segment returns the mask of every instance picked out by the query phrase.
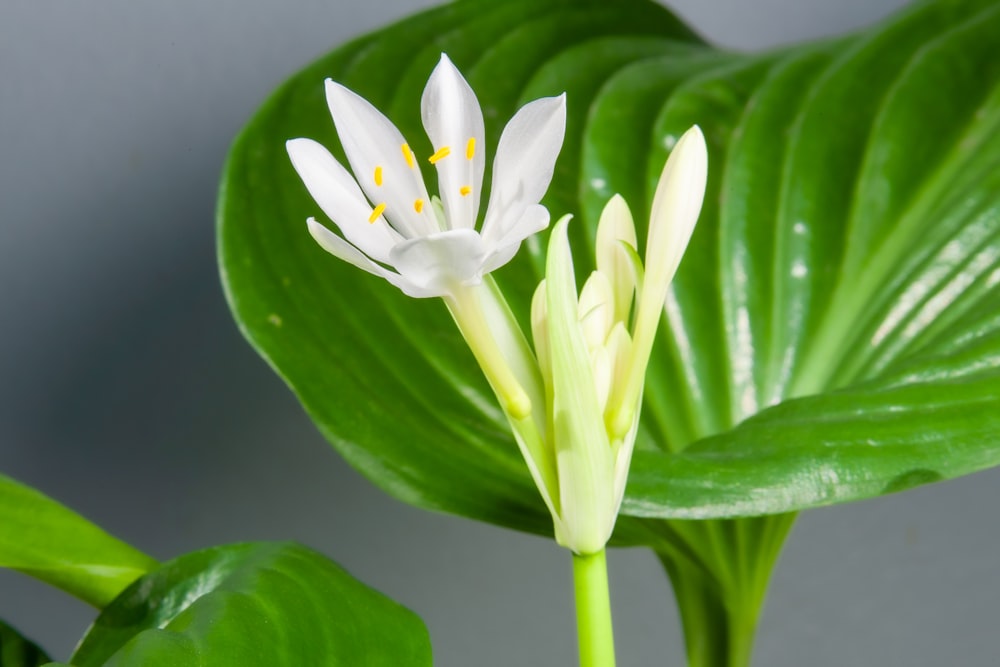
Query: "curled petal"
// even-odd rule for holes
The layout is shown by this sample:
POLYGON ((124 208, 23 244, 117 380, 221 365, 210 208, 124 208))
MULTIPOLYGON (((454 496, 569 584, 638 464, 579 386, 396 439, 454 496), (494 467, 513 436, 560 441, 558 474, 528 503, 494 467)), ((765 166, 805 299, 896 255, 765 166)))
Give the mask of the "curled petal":
POLYGON ((539 203, 551 182, 555 163, 564 139, 566 118, 565 94, 557 97, 539 99, 527 104, 519 110, 506 126, 501 136, 493 168, 493 179, 490 198, 482 229, 483 237, 490 243, 506 236, 523 215, 526 208, 539 203))
POLYGON ((347 239, 364 253, 378 262, 387 263, 390 249, 401 237, 383 222, 374 224, 368 222, 372 209, 358 185, 344 167, 340 165, 325 147, 311 139, 299 138, 286 142, 286 147, 292 163, 312 197, 328 217, 336 224, 347 239))
POLYGON ((404 277, 383 267, 372 260, 358 249, 319 223, 311 217, 307 222, 309 232, 319 245, 325 250, 336 257, 372 274, 383 278, 411 297, 420 298, 436 296, 436 294, 412 283, 404 277))
POLYGON ((476 284, 482 279, 482 265, 486 252, 480 235, 473 230, 458 229, 441 232, 402 242, 392 249, 390 260, 397 271, 412 284, 441 296, 448 294, 459 284, 476 284))
POLYGON ((385 204, 384 215, 400 233, 409 238, 439 231, 440 227, 434 215, 416 160, 401 133, 387 118, 366 100, 332 80, 326 80, 327 102, 341 142, 356 179, 373 205, 385 204))
POLYGON ((485 163, 485 132, 481 108, 472 89, 446 55, 442 54, 440 61, 432 73, 424 90, 421 102, 422 121, 437 157, 435 164, 438 174, 439 194, 443 203, 445 217, 451 228, 474 229, 479 206, 485 163))
POLYGON ((544 206, 536 204, 525 208, 521 217, 504 236, 494 244, 494 250, 485 261, 483 269, 484 273, 490 272, 504 265, 512 259, 526 238, 545 229, 548 225, 550 218, 549 212, 544 206))

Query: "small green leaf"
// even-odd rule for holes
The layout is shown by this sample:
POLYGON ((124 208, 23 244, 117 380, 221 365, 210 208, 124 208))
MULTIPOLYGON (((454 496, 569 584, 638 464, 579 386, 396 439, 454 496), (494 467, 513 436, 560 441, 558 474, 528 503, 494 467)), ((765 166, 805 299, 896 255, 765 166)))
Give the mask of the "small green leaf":
POLYGON ((136 579, 157 565, 156 561, 107 533, 87 520, 37 491, 0 474, 0 567, 14 569, 57 587, 99 608, 103 607, 136 579))
POLYGON ((288 543, 250 543, 211 548, 181 556, 137 581, 101 613, 70 660, 75 667, 154 665, 210 665, 214 667, 275 667, 283 665, 418 667, 431 665, 430 641, 423 623, 412 612, 360 583, 332 561, 300 545, 288 543))
POLYGON ((10 626, 0 620, 0 667, 38 667, 49 662, 50 658, 38 646, 26 639, 10 626))

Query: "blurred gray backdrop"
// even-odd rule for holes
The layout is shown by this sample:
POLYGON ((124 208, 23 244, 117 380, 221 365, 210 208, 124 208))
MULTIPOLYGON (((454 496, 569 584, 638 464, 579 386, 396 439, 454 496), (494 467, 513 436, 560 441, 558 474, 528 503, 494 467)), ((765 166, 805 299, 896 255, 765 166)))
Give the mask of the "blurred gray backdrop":
MULTIPOLYGON (((159 558, 213 544, 249 539, 295 539, 322 550, 365 581, 420 613, 430 628, 439 667, 573 664, 575 649, 568 556, 546 540, 412 509, 384 496, 344 464, 317 434, 287 390, 240 338, 220 294, 214 260, 213 214, 216 185, 228 143, 272 88, 304 64, 348 38, 430 5, 430 0, 342 3, 314 0, 175 0, 171 2, 2 0, 0 15, 0 470, 36 486, 159 558)), ((808 512, 801 517, 778 566, 761 627, 755 662, 762 667, 869 665, 996 665, 999 642, 994 615, 1000 590, 1000 543, 993 509, 1000 497, 994 472, 875 501, 808 512)), ((675 9, 718 45, 752 49, 840 32, 870 23, 906 3, 902 0, 683 0, 675 9)), ((620 665, 683 665, 681 638, 671 595, 654 559, 643 551, 615 551, 610 557, 620 665)), ((94 615, 88 607, 18 574, 1 572, 0 614, 63 659, 94 615)))

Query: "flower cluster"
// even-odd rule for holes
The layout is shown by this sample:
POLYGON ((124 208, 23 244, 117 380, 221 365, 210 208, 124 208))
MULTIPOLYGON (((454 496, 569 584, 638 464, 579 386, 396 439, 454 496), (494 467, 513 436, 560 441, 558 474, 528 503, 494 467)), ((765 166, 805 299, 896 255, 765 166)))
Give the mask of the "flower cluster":
POLYGON ((610 200, 602 213, 597 230, 596 266, 578 295, 567 233, 568 217, 557 222, 549 243, 546 277, 536 291, 532 305, 533 340, 547 395, 547 439, 557 471, 558 489, 549 489, 554 501, 558 492, 558 513, 552 506, 557 541, 580 554, 601 551, 610 537, 622 501, 639 419, 643 382, 666 293, 695 226, 703 199, 707 166, 706 150, 700 130, 696 127, 687 132, 676 145, 662 175, 653 202, 645 255, 645 270, 639 258, 633 220, 626 202, 618 195, 610 200))
POLYGON ((287 149, 294 166, 316 202, 341 231, 341 237, 313 219, 308 220, 309 231, 324 249, 341 259, 385 279, 413 297, 446 296, 461 287, 479 283, 484 275, 509 262, 524 239, 548 226, 549 213, 539 202, 549 185, 565 131, 565 97, 542 98, 526 105, 510 120, 499 141, 489 202, 481 229, 476 230, 485 164, 485 136, 483 115, 473 90, 444 54, 428 80, 421 100, 422 122, 435 151, 425 159, 437 169, 439 196, 429 197, 418 165, 419 159, 397 128, 370 103, 338 83, 326 80, 326 95, 329 109, 354 177, 320 144, 304 137, 287 141, 287 149))
POLYGON ((596 268, 578 294, 567 232, 569 216, 556 223, 549 244, 545 276, 532 302, 532 349, 496 284, 485 275, 512 259, 523 240, 549 226, 549 212, 539 203, 549 184, 565 132, 565 96, 539 99, 522 107, 503 130, 494 164, 489 203, 480 230, 476 228, 485 163, 483 115, 472 89, 444 54, 429 80, 421 100, 422 120, 434 150, 427 160, 438 170, 439 197, 428 196, 414 152, 395 126, 369 103, 334 81, 325 83, 330 111, 354 177, 318 142, 301 138, 287 142, 290 159, 315 201, 340 230, 340 236, 310 217, 308 230, 327 252, 385 279, 412 297, 442 296, 501 403, 532 476, 553 518, 556 540, 579 555, 600 552, 610 537, 623 497, 639 419, 644 378, 669 283, 677 269, 700 212, 707 174, 707 152, 701 131, 694 126, 675 145, 663 171, 653 201, 644 261, 640 259, 633 217, 621 196, 610 199, 601 216, 597 236, 596 268))

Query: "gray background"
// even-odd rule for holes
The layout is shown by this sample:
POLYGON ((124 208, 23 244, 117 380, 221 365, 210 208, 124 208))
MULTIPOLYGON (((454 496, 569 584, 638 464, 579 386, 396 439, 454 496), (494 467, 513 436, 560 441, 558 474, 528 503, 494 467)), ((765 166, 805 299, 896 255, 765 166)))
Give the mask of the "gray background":
MULTIPOLYGON (((0 22, 0 469, 53 495, 149 553, 165 558, 213 543, 252 539, 297 539, 326 552, 362 579, 419 612, 430 626, 439 667, 573 664, 574 642, 568 557, 548 541, 410 508, 382 495, 343 463, 319 437, 287 391, 238 336, 219 291, 213 252, 213 211, 216 186, 227 144, 269 91, 296 69, 347 38, 430 4, 421 0, 348 4, 307 0, 177 0, 173 2, 1 0, 0 22)), ((997 664, 996 599, 999 593, 996 471, 867 503, 807 512, 801 519, 778 566, 755 654, 760 666, 997 664)), ((675 8, 711 39, 728 47, 755 48, 839 32, 869 23, 905 3, 900 0, 683 1, 675 8)), ((683 664, 680 635, 669 589, 651 555, 641 551, 616 551, 610 557, 621 665, 683 664)), ((0 572, 0 614, 64 658, 93 615, 87 607, 18 574, 0 572)))

